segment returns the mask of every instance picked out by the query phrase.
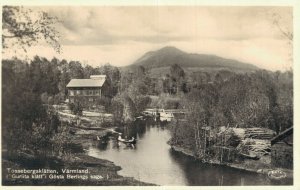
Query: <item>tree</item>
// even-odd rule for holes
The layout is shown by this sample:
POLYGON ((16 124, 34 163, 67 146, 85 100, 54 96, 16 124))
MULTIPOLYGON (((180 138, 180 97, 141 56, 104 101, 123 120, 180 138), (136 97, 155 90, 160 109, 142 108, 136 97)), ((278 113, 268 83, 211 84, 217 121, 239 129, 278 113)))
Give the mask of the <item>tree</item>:
POLYGON ((69 63, 70 77, 72 79, 80 79, 84 78, 84 71, 82 66, 80 62, 76 61, 72 61, 69 63))
POLYGON ((135 78, 138 79, 144 79, 146 75, 146 71, 145 67, 141 66, 139 66, 134 69, 135 78))
POLYGON ((84 73, 84 78, 88 79, 88 77, 89 79, 91 75, 99 75, 100 73, 98 70, 89 65, 85 65, 84 69, 83 67, 84 73))
POLYGON ((176 93, 178 93, 180 88, 183 83, 185 75, 184 70, 177 64, 173 64, 170 69, 171 78, 174 82, 176 85, 176 93))
POLYGON ((279 31, 282 36, 287 42, 287 43, 289 46, 289 62, 287 65, 287 69, 288 69, 292 70, 293 60, 293 32, 292 11, 288 16, 291 18, 283 18, 283 16, 276 12, 272 12, 274 13, 271 13, 271 19, 273 24, 279 31))
POLYGON ((158 95, 162 94, 164 91, 164 80, 160 78, 156 79, 153 79, 154 83, 155 81, 154 86, 154 92, 158 95))
POLYGON ((123 120, 124 104, 123 106, 122 101, 121 99, 117 97, 118 98, 114 98, 112 101, 110 109, 112 110, 110 110, 113 114, 113 122, 116 124, 121 123, 123 120))
POLYGON ((37 56, 35 56, 33 60, 32 60, 30 65, 29 66, 29 80, 31 81, 28 85, 28 87, 31 87, 33 92, 35 93, 39 93, 44 90, 42 89, 44 88, 43 81, 44 79, 42 75, 43 75, 41 66, 42 62, 41 58, 37 56))
POLYGON ((121 75, 120 72, 118 68, 113 66, 108 63, 98 68, 97 69, 97 73, 98 71, 100 75, 101 74, 106 75, 106 79, 110 87, 110 91, 109 93, 111 97, 114 97, 118 92, 121 75))
POLYGON ((2 49, 10 49, 14 47, 18 49, 20 47, 26 52, 27 47, 35 45, 43 40, 49 44, 58 52, 60 52, 61 48, 59 41, 59 34, 54 25, 58 22, 57 18, 51 16, 47 13, 40 11, 34 11, 28 8, 17 6, 4 6, 2 9, 2 49))
POLYGON ((147 107, 151 102, 151 98, 148 96, 141 96, 143 97, 138 97, 140 98, 136 100, 136 107, 137 113, 140 113, 146 109, 147 107))
POLYGON ((170 73, 172 78, 176 80, 177 80, 184 77, 185 75, 184 70, 177 64, 173 64, 170 69, 170 73))
POLYGON ((289 41, 292 43, 293 41, 293 33, 292 29, 286 26, 286 27, 283 26, 284 22, 284 20, 283 20, 281 15, 277 13, 273 13, 272 15, 273 23, 279 30, 282 35, 289 41))
POLYGON ((136 115, 136 106, 132 99, 130 98, 126 92, 119 94, 112 99, 111 107, 111 111, 114 115, 114 121, 121 122, 125 122, 125 123, 133 121, 133 120, 136 115))
POLYGON ((71 80, 69 71, 68 70, 68 62, 66 60, 62 60, 59 64, 60 70, 61 70, 61 74, 59 80, 60 78, 58 85, 58 87, 60 94, 61 99, 65 99, 65 98, 67 94, 67 90, 66 86, 69 82, 71 80))
POLYGON ((67 106, 69 106, 69 108, 74 115, 82 116, 83 110, 83 108, 80 102, 74 102, 76 103, 71 103, 67 106))
POLYGON ((120 72, 118 68, 113 66, 108 63, 98 68, 99 75, 100 74, 107 75, 113 84, 119 82, 120 78, 121 77, 120 72))
POLYGON ((44 86, 48 87, 44 90, 48 92, 48 94, 54 95, 58 93, 59 91, 58 86, 59 80, 61 73, 58 69, 58 60, 55 58, 53 58, 50 63, 48 60, 44 60, 43 63, 45 64, 40 64, 45 67, 43 72, 44 72, 43 76, 44 76, 45 83, 44 86))

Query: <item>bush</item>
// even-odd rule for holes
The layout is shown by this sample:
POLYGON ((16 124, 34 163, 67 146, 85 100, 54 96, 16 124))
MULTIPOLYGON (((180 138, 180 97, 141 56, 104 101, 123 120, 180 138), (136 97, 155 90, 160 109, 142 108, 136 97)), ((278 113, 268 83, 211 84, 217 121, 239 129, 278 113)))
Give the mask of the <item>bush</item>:
POLYGON ((69 108, 74 115, 77 115, 82 116, 83 109, 82 105, 78 102, 74 103, 72 103, 68 104, 69 108))
POLYGON ((109 112, 111 110, 109 110, 111 106, 111 99, 106 97, 101 97, 101 99, 97 101, 97 105, 99 105, 104 106, 105 110, 105 111, 109 112))
POLYGON ((180 101, 181 103, 181 99, 176 97, 173 97, 165 95, 160 95, 162 96, 152 96, 151 99, 150 105, 149 107, 157 108, 172 109, 180 109, 182 107, 180 101))
POLYGON ((110 111, 113 115, 113 122, 115 123, 119 123, 123 121, 123 118, 124 106, 121 101, 117 100, 113 100, 110 108, 110 111))
POLYGON ((147 107, 151 102, 151 98, 148 96, 142 96, 138 98, 137 99, 135 105, 136 103, 136 107, 137 113, 139 113, 145 110, 147 107))
POLYGON ((179 109, 180 107, 180 101, 176 99, 170 99, 166 101, 165 104, 165 109, 179 109))

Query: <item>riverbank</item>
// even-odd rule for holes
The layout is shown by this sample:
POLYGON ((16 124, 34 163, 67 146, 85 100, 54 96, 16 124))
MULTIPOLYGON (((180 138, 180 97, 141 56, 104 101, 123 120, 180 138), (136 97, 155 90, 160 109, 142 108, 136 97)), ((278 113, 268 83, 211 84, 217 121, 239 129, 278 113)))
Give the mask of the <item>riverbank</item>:
POLYGON ((204 163, 211 164, 226 166, 237 169, 250 172, 267 175, 270 171, 279 170, 283 171, 286 175, 286 177, 287 178, 283 179, 289 183, 293 184, 293 170, 283 168, 279 168, 273 167, 271 165, 267 160, 266 157, 261 158, 261 161, 259 162, 255 160, 246 160, 235 163, 222 163, 216 160, 204 160, 199 158, 195 156, 193 151, 189 150, 186 148, 174 145, 170 145, 173 151, 174 150, 175 151, 194 158, 204 163))
MULTIPOLYGON (((96 186, 143 186, 156 185, 154 184, 146 183, 135 179, 131 177, 125 177, 118 174, 118 172, 122 169, 120 166, 116 166, 113 162, 106 160, 89 156, 85 152, 73 153, 67 155, 61 156, 38 158, 27 153, 21 152, 16 153, 12 156, 2 156, 2 177, 3 175, 2 184, 6 186, 20 186, 24 185, 41 186, 53 185, 66 186, 77 186, 81 185, 96 186), (8 168, 15 170, 34 169, 48 169, 57 171, 56 176, 57 177, 47 174, 41 179, 36 178, 36 176, 24 174, 14 174, 8 171, 8 168), (73 170, 87 170, 88 174, 75 173, 71 174, 63 173, 66 169, 73 170)), ((82 146, 83 150, 87 150, 94 143, 98 142, 94 139, 96 135, 104 136, 111 132, 108 130, 88 130, 76 129, 76 133, 72 135, 70 133, 71 142, 82 146)), ((2 155, 7 155, 7 152, 2 152, 2 155)))
POLYGON ((130 177, 124 177, 117 174, 121 167, 115 165, 114 163, 107 160, 100 159, 85 155, 86 154, 77 154, 72 156, 74 157, 70 160, 66 161, 56 158, 56 162, 59 163, 59 166, 51 167, 46 166, 38 169, 48 169, 57 171, 56 175, 51 174, 47 174, 43 179, 33 179, 33 175, 29 174, 27 179, 26 174, 22 174, 14 175, 9 173, 8 168, 15 170, 34 169, 29 167, 26 167, 22 164, 12 161, 4 159, 2 161, 3 173, 3 177, 2 184, 6 186, 20 186, 24 185, 45 186, 49 185, 74 186, 80 185, 97 186, 140 186, 155 185, 153 184, 145 183, 134 179, 130 177), (89 172, 86 174, 77 173, 73 174, 65 174, 61 172, 66 169, 73 170, 86 170, 89 172))

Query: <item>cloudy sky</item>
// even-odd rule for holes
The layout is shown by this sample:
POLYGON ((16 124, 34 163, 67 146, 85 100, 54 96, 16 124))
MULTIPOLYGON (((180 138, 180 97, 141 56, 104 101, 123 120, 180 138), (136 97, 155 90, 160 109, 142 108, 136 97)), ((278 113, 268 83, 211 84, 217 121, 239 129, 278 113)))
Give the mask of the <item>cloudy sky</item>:
POLYGON ((113 65, 120 66, 127 65, 132 63, 146 52, 158 49, 167 46, 174 46, 184 51, 191 53, 195 53, 214 54, 222 57, 235 59, 254 64, 262 68, 273 70, 284 70, 289 67, 291 60, 290 58, 292 49, 287 40, 273 23, 273 14, 281 15, 278 18, 280 26, 284 31, 287 30, 292 31, 292 8, 286 7, 196 7, 189 6, 181 7, 146 6, 123 7, 101 6, 97 7, 38 7, 41 9, 48 12, 52 15, 58 17, 62 24, 56 26, 62 37, 61 42, 63 49, 63 53, 59 55, 54 52, 50 47, 41 45, 30 49, 28 55, 32 56, 36 54, 50 58, 55 56, 61 59, 64 58, 68 60, 79 60, 94 66, 109 62, 113 65))

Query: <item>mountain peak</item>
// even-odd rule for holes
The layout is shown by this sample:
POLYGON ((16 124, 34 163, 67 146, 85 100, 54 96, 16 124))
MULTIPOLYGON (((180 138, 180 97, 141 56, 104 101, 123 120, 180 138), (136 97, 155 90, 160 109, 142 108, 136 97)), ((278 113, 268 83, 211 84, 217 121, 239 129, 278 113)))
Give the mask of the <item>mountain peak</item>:
POLYGON ((176 52, 181 53, 185 53, 183 51, 173 46, 166 46, 156 51, 157 52, 170 52, 172 53, 176 52))
POLYGON ((153 53, 151 54, 158 56, 156 55, 161 56, 176 56, 186 54, 185 52, 175 47, 171 46, 168 46, 164 47, 155 51, 150 52, 153 53))
POLYGON ((174 64, 178 64, 181 67, 186 69, 190 68, 194 68, 194 71, 197 67, 199 71, 200 70, 209 70, 224 69, 241 71, 251 71, 259 69, 259 68, 253 65, 235 60, 227 59, 213 55, 201 54, 192 53, 194 54, 187 53, 175 47, 171 46, 167 46, 162 48, 155 51, 151 51, 146 53, 132 64, 128 67, 135 66, 143 66, 148 69, 163 68, 169 67, 174 64))

